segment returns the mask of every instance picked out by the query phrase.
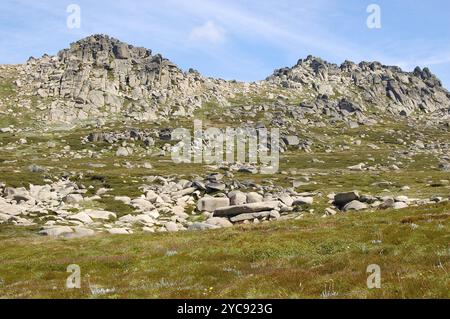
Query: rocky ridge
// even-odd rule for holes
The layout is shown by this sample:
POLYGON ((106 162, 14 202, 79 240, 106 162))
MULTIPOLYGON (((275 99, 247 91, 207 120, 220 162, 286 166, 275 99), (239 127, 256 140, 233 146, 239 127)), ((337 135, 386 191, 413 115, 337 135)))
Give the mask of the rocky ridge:
POLYGON ((265 80, 253 83, 242 83, 202 77, 195 69, 184 72, 171 62, 158 54, 153 55, 152 51, 141 47, 135 47, 104 35, 94 35, 71 44, 70 48, 61 51, 55 56, 44 55, 41 59, 31 58, 25 64, 17 66, 15 83, 19 96, 19 105, 28 105, 27 99, 34 97, 39 100, 37 108, 43 112, 42 119, 49 123, 73 123, 89 120, 97 121, 127 119, 138 121, 152 121, 191 116, 205 103, 213 101, 218 107, 230 105, 240 96, 245 104, 249 96, 258 96, 277 108, 291 106, 297 107, 297 112, 318 114, 340 120, 346 119, 350 116, 361 123, 369 122, 370 114, 386 113, 391 115, 408 116, 443 112, 448 120, 450 104, 450 94, 428 68, 423 69, 417 68, 412 72, 404 72, 398 67, 382 65, 378 62, 362 62, 358 64, 347 61, 339 66, 311 56, 301 60, 294 67, 277 70, 265 80))
POLYGON ((342 96, 353 102, 356 106, 344 100, 339 101, 337 107, 350 113, 367 111, 371 107, 398 115, 407 116, 415 112, 431 113, 441 109, 448 109, 450 105, 450 94, 442 85, 441 81, 427 68, 422 69, 418 67, 412 72, 406 72, 395 66, 385 66, 378 62, 362 62, 358 64, 348 61, 340 65, 332 64, 309 55, 306 59, 302 59, 293 67, 276 70, 273 75, 267 78, 268 82, 290 89, 309 89, 318 93, 316 101, 304 107, 323 109, 326 107, 328 98, 334 96, 342 96))

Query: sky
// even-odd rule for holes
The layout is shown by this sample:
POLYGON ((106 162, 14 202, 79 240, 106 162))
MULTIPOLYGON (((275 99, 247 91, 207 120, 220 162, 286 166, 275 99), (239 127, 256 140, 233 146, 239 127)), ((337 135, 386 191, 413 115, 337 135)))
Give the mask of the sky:
POLYGON ((160 53, 183 69, 195 68, 206 76, 244 81, 255 81, 264 79, 276 69, 296 64, 298 60, 309 55, 318 56, 330 62, 339 64, 345 61, 378 61, 384 64, 398 66, 410 72, 417 66, 430 68, 443 82, 445 87, 450 89, 450 0, 413 1, 409 0, 177 0, 69 0, 2 0, 0 8, 0 64, 24 63, 30 56, 39 57, 45 53, 54 54, 80 39, 93 34, 106 34, 133 45, 149 48, 155 53, 160 53))

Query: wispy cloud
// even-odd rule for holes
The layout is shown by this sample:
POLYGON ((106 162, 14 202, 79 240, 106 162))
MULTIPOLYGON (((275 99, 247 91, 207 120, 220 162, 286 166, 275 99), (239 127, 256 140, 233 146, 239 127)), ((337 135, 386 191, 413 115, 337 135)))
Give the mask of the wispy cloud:
POLYGON ((215 22, 211 21, 207 21, 206 23, 200 26, 194 28, 189 35, 189 42, 199 43, 203 44, 204 43, 217 44, 224 43, 226 39, 225 33, 225 29, 220 26, 218 26, 215 22))

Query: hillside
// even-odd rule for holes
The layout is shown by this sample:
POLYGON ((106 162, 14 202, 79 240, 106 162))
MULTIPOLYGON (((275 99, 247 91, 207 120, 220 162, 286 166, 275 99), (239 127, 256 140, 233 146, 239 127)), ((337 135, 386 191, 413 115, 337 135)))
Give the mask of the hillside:
MULTIPOLYGON (((78 41, 54 56, 31 58, 22 65, 0 65, 0 261, 0 297, 100 297, 87 288, 84 276, 83 290, 73 293, 52 289, 64 283, 66 265, 79 264, 93 283, 109 288, 120 273, 114 292, 106 297, 319 297, 332 281, 340 297, 448 297, 449 246, 450 150, 450 94, 428 68, 406 72, 397 67, 371 62, 332 64, 310 55, 290 68, 279 69, 262 81, 252 83, 206 78, 194 70, 183 71, 172 62, 146 48, 135 47, 104 35, 95 35, 78 41), (235 161, 175 161, 172 154, 188 146, 188 156, 214 149, 226 128, 231 128, 238 143, 241 136, 260 138, 255 161, 246 156, 235 161), (386 291, 368 291, 364 286, 368 264, 379 264, 385 272, 386 291), (180 144, 175 132, 182 127, 196 138, 180 144), (280 138, 260 141, 263 130, 280 132, 280 138), (200 120, 204 130, 198 138, 193 120, 200 120), (261 155, 271 152, 273 162, 263 162, 261 155), (273 278, 266 286, 261 279, 273 278)), ((240 154, 233 148, 225 148, 233 157, 240 154)))

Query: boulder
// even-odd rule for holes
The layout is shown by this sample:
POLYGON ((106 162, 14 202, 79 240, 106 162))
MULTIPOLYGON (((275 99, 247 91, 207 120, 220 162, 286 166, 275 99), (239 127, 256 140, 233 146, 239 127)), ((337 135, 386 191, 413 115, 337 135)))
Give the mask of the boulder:
POLYGON ((274 210, 270 212, 270 216, 269 217, 273 219, 280 219, 281 215, 277 210, 274 210))
POLYGON ((272 211, 280 206, 280 201, 272 201, 270 202, 265 202, 245 204, 243 205, 231 206, 215 209, 213 216, 216 217, 231 217, 242 214, 248 214, 265 211, 272 211))
POLYGON ((228 196, 230 200, 230 205, 234 206, 235 205, 242 205, 247 203, 247 195, 240 191, 233 191, 229 193, 228 196))
POLYGON ((344 206, 343 211, 347 212, 350 211, 358 211, 368 209, 368 205, 357 200, 354 200, 344 206))
POLYGON ((231 222, 227 219, 225 218, 215 217, 211 217, 213 218, 209 218, 206 222, 208 224, 222 228, 228 228, 233 226, 231 222))
POLYGON ((150 201, 143 198, 136 198, 131 201, 131 205, 135 208, 140 210, 144 212, 153 210, 155 208, 153 204, 150 201))
POLYGON ((252 203, 259 203, 263 201, 263 196, 255 192, 251 192, 247 194, 247 203, 251 204, 252 203))
POLYGON ((394 198, 395 202, 400 202, 407 203, 409 202, 409 198, 406 196, 398 196, 394 198))
POLYGON ((289 207, 293 205, 294 201, 294 200, 291 196, 287 195, 281 195, 280 197, 279 195, 279 200, 287 206, 289 207))
POLYGON ((356 192, 348 192, 344 193, 339 193, 335 195, 334 200, 334 204, 338 207, 342 207, 354 200, 359 200, 360 197, 358 193, 356 192))
POLYGON ((220 208, 230 206, 230 199, 228 198, 223 197, 219 198, 209 197, 204 197, 198 201, 197 206, 198 211, 202 211, 213 212, 217 209, 220 208))
POLYGON ((312 197, 297 197, 293 199, 292 206, 311 205, 312 205, 314 200, 314 198, 312 197))
POLYGON ((69 194, 62 200, 67 204, 75 204, 80 202, 84 200, 83 199, 82 195, 78 194, 69 194))
POLYGON ((166 229, 169 232, 177 232, 179 230, 178 227, 177 223, 173 222, 168 222, 164 225, 166 229))
POLYGON ((409 205, 405 202, 395 202, 392 208, 396 210, 401 209, 407 208, 408 206, 409 205))
POLYGON ((364 162, 353 166, 349 166, 348 169, 354 171, 360 171, 364 170, 365 166, 364 162))
POLYGON ((206 189, 207 191, 213 193, 211 192, 224 191, 226 187, 226 185, 224 183, 212 182, 210 182, 206 184, 206 189))
POLYGON ((81 222, 85 224, 89 224, 93 222, 92 218, 86 213, 84 212, 80 212, 80 213, 73 215, 70 216, 66 219, 72 220, 76 220, 81 222))
POLYGON ((271 214, 271 212, 267 211, 263 211, 265 212, 251 213, 241 214, 230 218, 231 222, 235 223, 237 222, 241 222, 247 220, 261 219, 262 218, 269 217, 271 214))
POLYGON ((394 207, 395 202, 393 198, 386 198, 381 205, 378 206, 378 209, 382 209, 382 210, 386 209, 390 209, 394 207))
POLYGON ((188 230, 191 231, 203 231, 207 230, 216 229, 220 228, 220 227, 210 224, 206 223, 202 223, 196 222, 198 223, 194 223, 188 227, 188 230))
POLYGON ((124 147, 119 147, 117 151, 116 152, 116 156, 119 157, 124 157, 132 155, 133 153, 132 149, 124 147))

